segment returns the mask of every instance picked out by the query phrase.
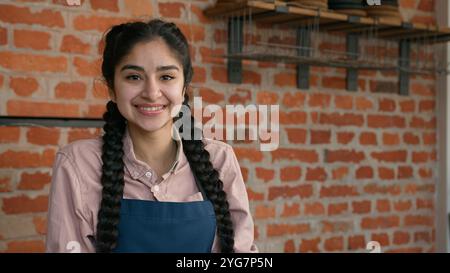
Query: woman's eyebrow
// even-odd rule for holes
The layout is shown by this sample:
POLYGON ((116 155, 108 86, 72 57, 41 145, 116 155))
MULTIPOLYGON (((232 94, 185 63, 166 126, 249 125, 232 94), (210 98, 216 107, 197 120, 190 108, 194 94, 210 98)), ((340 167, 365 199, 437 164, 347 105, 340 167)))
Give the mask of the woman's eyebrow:
POLYGON ((175 70, 179 71, 180 69, 179 70, 178 66, 174 65, 169 65, 165 66, 159 66, 157 67, 157 71, 175 70))
POLYGON ((124 65, 121 69, 121 71, 128 69, 129 69, 145 72, 145 69, 142 67, 136 65, 126 64, 128 65, 124 65))
MULTIPOLYGON (((159 72, 162 71, 172 70, 176 70, 179 71, 180 69, 175 65, 169 65, 165 66, 158 66, 156 70, 159 72)), ((127 64, 121 68, 121 71, 128 69, 130 69, 145 72, 145 70, 143 67, 135 65, 127 64)))

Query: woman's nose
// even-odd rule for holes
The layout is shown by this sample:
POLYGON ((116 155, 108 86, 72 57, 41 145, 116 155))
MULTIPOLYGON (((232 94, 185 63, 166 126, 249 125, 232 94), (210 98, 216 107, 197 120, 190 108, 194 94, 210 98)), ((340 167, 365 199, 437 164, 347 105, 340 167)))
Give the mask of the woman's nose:
POLYGON ((154 101, 161 96, 160 86, 154 81, 150 80, 147 80, 144 86, 144 88, 142 92, 142 96, 149 99, 149 100, 154 101))

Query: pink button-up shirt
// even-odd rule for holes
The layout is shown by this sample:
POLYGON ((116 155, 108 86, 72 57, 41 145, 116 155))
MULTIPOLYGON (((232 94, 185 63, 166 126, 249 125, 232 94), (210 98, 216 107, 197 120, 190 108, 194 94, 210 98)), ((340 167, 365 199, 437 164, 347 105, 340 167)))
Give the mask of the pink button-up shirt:
MULTIPOLYGON (((100 181, 102 164, 101 156, 103 140, 99 137, 94 139, 80 140, 67 145, 59 150, 54 164, 50 195, 46 247, 46 252, 70 252, 74 250, 82 252, 96 252, 90 237, 95 236, 97 223, 97 216, 101 199, 102 186, 100 181)), ((130 199, 151 200, 169 202, 186 202, 203 200, 202 195, 197 186, 188 162, 183 151, 182 141, 177 141, 177 158, 169 172, 159 177, 152 168, 135 157, 132 141, 127 130, 124 139, 124 156, 125 172, 124 176, 125 184, 123 198, 130 199)), ((254 224, 250 213, 247 193, 238 162, 231 146, 219 141, 205 139, 205 148, 210 153, 213 166, 219 172, 228 201, 235 234, 235 252, 257 252, 258 250, 254 242, 254 224)), ((211 252, 220 252, 219 241, 216 234, 211 252)))

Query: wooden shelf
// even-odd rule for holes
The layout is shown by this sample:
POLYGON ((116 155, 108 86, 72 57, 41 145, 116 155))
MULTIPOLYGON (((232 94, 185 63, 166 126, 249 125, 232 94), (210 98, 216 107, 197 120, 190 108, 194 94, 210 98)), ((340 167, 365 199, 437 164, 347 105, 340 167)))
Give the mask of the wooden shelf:
MULTIPOLYGON (((233 83, 242 83, 242 59, 266 61, 297 63, 297 87, 305 90, 309 88, 309 73, 310 65, 344 67, 347 71, 347 90, 356 91, 358 87, 358 69, 397 70, 399 74, 399 93, 406 96, 409 92, 409 78, 411 73, 443 73, 438 69, 416 69, 410 66, 411 50, 411 44, 415 42, 428 45, 450 41, 450 28, 424 24, 404 22, 399 18, 378 18, 353 16, 326 9, 312 9, 285 2, 264 0, 248 0, 230 4, 218 4, 205 10, 204 15, 213 18, 219 18, 228 20, 228 52, 224 55, 228 60, 228 80, 233 83), (243 52, 243 21, 256 22, 274 25, 285 25, 296 29, 297 33, 296 41, 298 47, 297 56, 290 56, 267 53, 262 54, 257 52, 243 52), (367 34, 377 39, 395 40, 398 45, 398 63, 387 66, 380 66, 376 64, 370 64, 358 59, 359 45, 359 39, 367 34), (311 35, 313 31, 339 32, 346 34, 346 49, 347 59, 337 60, 314 59, 303 49, 311 47, 311 35)), ((444 72, 448 73, 447 65, 444 72)))
POLYGON ((320 30, 353 33, 358 33, 369 30, 376 30, 378 38, 393 39, 397 40, 418 38, 427 40, 431 43, 444 42, 450 41, 450 28, 424 24, 404 22, 399 18, 379 18, 352 16, 344 14, 331 10, 303 8, 292 4, 278 1, 273 1, 250 0, 239 3, 233 4, 221 4, 208 8, 203 12, 206 16, 214 18, 219 16, 228 17, 251 16, 253 21, 271 24, 286 24, 299 27, 312 24, 314 22, 318 23, 320 30))

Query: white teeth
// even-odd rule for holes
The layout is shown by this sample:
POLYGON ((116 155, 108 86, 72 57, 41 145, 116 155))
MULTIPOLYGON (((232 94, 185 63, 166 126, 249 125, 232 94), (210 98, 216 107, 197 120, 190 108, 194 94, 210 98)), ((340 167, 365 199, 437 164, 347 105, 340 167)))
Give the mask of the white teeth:
POLYGON ((156 111, 161 110, 165 107, 163 106, 160 106, 156 107, 139 107, 141 110, 146 111, 156 111))

